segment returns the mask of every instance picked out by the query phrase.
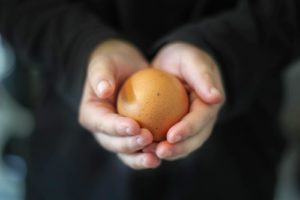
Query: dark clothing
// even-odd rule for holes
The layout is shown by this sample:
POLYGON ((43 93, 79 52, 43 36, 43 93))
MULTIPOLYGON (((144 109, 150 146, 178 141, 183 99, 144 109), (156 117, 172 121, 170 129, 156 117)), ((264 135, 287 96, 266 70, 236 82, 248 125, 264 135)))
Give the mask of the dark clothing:
POLYGON ((299 21, 299 0, 260 0, 255 1, 235 0, 186 0, 182 1, 164 0, 104 0, 70 1, 56 0, 30 1, 2 0, 0 8, 0 31, 13 45, 21 58, 29 58, 39 64, 47 82, 46 98, 37 114, 37 128, 32 141, 32 154, 29 163, 29 172, 27 180, 27 200, 106 199, 126 199, 130 200, 151 199, 197 199, 268 200, 272 198, 276 176, 276 169, 283 147, 283 142, 277 122, 277 115, 280 107, 281 91, 280 75, 289 62, 299 55, 299 38, 300 34, 299 21), (78 109, 88 57, 92 49, 100 42, 111 37, 124 38, 136 44, 145 54, 150 59, 163 44, 174 41, 186 41, 203 49, 212 55, 219 65, 226 89, 227 101, 221 113, 213 134, 204 146, 185 159, 173 162, 167 162, 157 169, 153 170, 135 171, 127 168, 112 154, 107 152, 98 146, 91 135, 79 127, 77 120, 78 109))

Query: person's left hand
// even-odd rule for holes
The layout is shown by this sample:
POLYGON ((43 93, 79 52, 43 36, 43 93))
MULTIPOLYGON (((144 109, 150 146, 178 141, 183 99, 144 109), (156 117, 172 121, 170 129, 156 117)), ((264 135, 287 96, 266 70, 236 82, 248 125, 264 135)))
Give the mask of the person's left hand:
POLYGON ((219 71, 214 61, 207 53, 192 45, 181 42, 175 42, 167 45, 160 50, 152 63, 153 66, 166 71, 176 76, 183 81, 183 83, 187 85, 190 99, 190 109, 188 114, 180 121, 170 128, 167 133, 167 140, 160 142, 157 146, 155 152, 160 159, 173 160, 185 157, 200 147, 208 138, 212 131, 219 111, 225 99, 224 91, 219 71))

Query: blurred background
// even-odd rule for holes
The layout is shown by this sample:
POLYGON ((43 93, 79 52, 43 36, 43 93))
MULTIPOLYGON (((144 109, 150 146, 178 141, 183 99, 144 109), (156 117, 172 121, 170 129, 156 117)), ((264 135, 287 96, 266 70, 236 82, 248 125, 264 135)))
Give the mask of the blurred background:
MULTIPOLYGON (((15 58, 13 51, 0 35, 0 200, 20 200, 24 198, 25 187, 26 167, 26 162, 29 158, 30 136, 34 129, 34 110, 42 96, 42 85, 39 79, 39 71, 33 67, 27 68, 15 58)), ((279 179, 275 194, 275 200, 300 200, 300 169, 300 96, 300 62, 295 62, 289 68, 284 75, 285 96, 280 118, 281 126, 288 142, 288 146, 278 170, 278 175, 279 179)))
POLYGON ((6 42, 2 39, 0 34, 0 200, 19 200, 24 199, 26 168, 26 163, 25 161, 28 157, 30 134, 34 129, 34 118, 32 112, 34 108, 33 90, 29 90, 31 84, 33 79, 33 73, 26 71, 16 59, 12 50, 6 42))

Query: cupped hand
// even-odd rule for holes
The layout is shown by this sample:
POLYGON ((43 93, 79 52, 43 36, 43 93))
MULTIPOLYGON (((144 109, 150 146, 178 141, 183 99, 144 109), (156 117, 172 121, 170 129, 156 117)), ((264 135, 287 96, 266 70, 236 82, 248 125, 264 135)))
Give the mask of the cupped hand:
POLYGON ((173 74, 183 81, 187 88, 190 98, 190 110, 183 119, 170 128, 167 133, 167 140, 160 142, 157 146, 155 151, 159 158, 169 160, 174 160, 185 157, 200 147, 208 138, 212 131, 217 118, 218 112, 224 102, 225 98, 224 90, 222 84, 220 73, 216 64, 210 56, 200 49, 192 45, 182 42, 177 42, 168 44, 162 48, 154 59, 152 65, 173 74))
POLYGON ((120 159, 128 166, 135 169, 154 168, 160 164, 160 159, 152 152, 146 152, 140 151, 144 148, 149 148, 148 145, 152 143, 153 139, 152 135, 148 130, 140 128, 137 122, 129 118, 124 117, 116 113, 115 103, 118 89, 123 82, 133 73, 141 69, 148 67, 148 64, 139 51, 132 44, 116 39, 111 39, 99 44, 92 53, 89 61, 83 95, 81 101, 79 116, 80 124, 87 129, 93 134, 100 145, 106 149, 117 154, 120 159))

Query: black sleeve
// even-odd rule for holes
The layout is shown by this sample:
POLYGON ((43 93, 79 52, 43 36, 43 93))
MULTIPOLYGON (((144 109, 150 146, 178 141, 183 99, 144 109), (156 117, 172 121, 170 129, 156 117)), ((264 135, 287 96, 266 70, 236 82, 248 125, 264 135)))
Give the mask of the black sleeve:
POLYGON ((0 0, 0 32, 15 48, 22 57, 33 59, 40 66, 54 86, 73 107, 77 110, 80 100, 82 88, 85 76, 85 71, 89 54, 98 43, 109 37, 117 37, 117 33, 110 28, 83 3, 71 3, 67 1, 59 0, 44 0, 40 1, 34 0, 0 0))
POLYGON ((180 28, 176 30, 162 39, 156 44, 154 49, 160 48, 163 44, 176 41, 183 41, 191 43, 206 51, 215 59, 218 64, 222 74, 227 97, 227 100, 221 114, 222 118, 229 119, 240 114, 248 109, 258 95, 262 85, 273 76, 278 76, 284 67, 294 58, 299 55, 299 39, 300 35, 299 26, 300 26, 299 13, 300 6, 298 0, 264 0, 250 1, 242 0, 234 9, 200 22, 193 23, 180 28))

